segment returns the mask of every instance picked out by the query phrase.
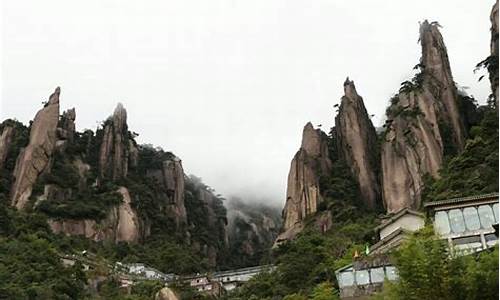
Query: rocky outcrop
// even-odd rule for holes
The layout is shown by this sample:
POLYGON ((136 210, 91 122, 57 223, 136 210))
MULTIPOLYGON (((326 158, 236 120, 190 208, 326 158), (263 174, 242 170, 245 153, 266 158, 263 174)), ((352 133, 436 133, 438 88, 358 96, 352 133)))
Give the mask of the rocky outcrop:
POLYGON ((21 151, 16 162, 14 173, 15 180, 11 189, 11 204, 18 209, 24 209, 31 195, 33 186, 39 175, 47 169, 51 157, 56 143, 56 131, 59 118, 59 102, 60 88, 58 87, 50 97, 44 108, 37 113, 31 127, 29 143, 26 148, 21 151))
POLYGON ((236 253, 231 257, 234 259, 233 264, 243 266, 251 266, 258 265, 266 252, 272 245, 278 234, 280 225, 280 216, 279 209, 268 206, 264 204, 259 204, 248 201, 246 203, 237 198, 232 198, 227 203, 228 228, 231 253, 236 253))
POLYGON ((74 108, 70 109, 66 110, 68 111, 64 111, 60 119, 59 123, 58 134, 59 138, 72 142, 74 138, 75 130, 75 126, 76 112, 74 108))
POLYGON ((459 151, 464 147, 465 133, 462 116, 459 112, 457 103, 458 99, 457 90, 453 81, 445 45, 438 29, 438 24, 425 21, 420 27, 420 38, 422 46, 421 71, 412 81, 405 82, 398 95, 391 99, 391 105, 387 111, 387 127, 381 149, 383 178, 382 176, 384 202, 388 213, 395 212, 405 207, 416 208, 420 206, 424 178, 426 174, 437 177, 446 151, 459 151))
POLYGON ((6 125, 1 132, 0 137, 0 172, 3 168, 3 165, 7 157, 14 133, 14 128, 11 126, 6 125))
POLYGON ((179 300, 179 299, 175 293, 169 288, 167 287, 163 287, 155 296, 155 300, 179 300))
POLYGON ((100 179, 108 178, 115 180, 123 178, 127 176, 129 161, 129 150, 130 146, 127 122, 127 112, 121 103, 119 103, 116 108, 112 116, 106 120, 103 130, 103 136, 99 156, 99 165, 100 179))
POLYGON ((165 192, 161 198, 165 199, 165 204, 167 216, 175 221, 177 228, 187 224, 187 215, 184 203, 185 185, 185 177, 181 160, 176 157, 172 157, 174 158, 163 161, 161 170, 149 170, 148 175, 156 179, 162 186, 165 192))
POLYGON ((373 210, 381 204, 381 191, 378 177, 379 163, 379 158, 377 148, 377 134, 364 105, 363 99, 357 93, 354 83, 347 78, 344 84, 344 90, 345 94, 342 98, 338 114, 335 119, 335 127, 336 141, 339 154, 344 160, 350 168, 354 176, 358 181, 363 203, 368 208, 373 210))
POLYGON ((304 128, 301 147, 294 157, 292 161, 288 177, 286 203, 283 212, 283 232, 276 240, 291 239, 300 231, 301 221, 307 216, 313 214, 317 211, 318 204, 322 201, 320 190, 319 181, 320 177, 330 173, 332 165, 328 152, 328 146, 325 134, 318 129, 314 129, 311 123, 307 123, 304 128))
POLYGON ((492 24, 491 29, 491 33, 490 52, 491 50, 490 58, 492 61, 490 62, 491 66, 489 68, 489 78, 491 83, 491 87, 497 108, 498 106, 499 96, 498 92, 499 80, 498 57, 499 57, 499 31, 498 27, 499 15, 499 1, 497 0, 493 7, 491 12, 490 19, 492 24))
POLYGON ((439 111, 439 117, 441 122, 440 127, 446 126, 449 128, 448 132, 452 137, 451 143, 459 150, 463 149, 466 136, 465 128, 458 105, 458 97, 457 90, 452 75, 446 47, 439 31, 437 22, 430 23, 426 20, 420 25, 420 41, 422 48, 422 55, 420 63, 422 70, 422 86, 423 90, 429 92, 425 95, 427 102, 434 102, 438 105, 439 111))
MULTIPOLYGON (((131 206, 131 200, 129 192, 125 187, 121 187, 118 191, 123 197, 123 203, 118 206, 111 209, 104 220, 98 221, 87 219, 53 219, 48 221, 51 230, 55 233, 61 233, 70 236, 82 236, 97 241, 132 242, 136 242, 140 240, 142 233, 140 221, 135 211, 131 206)), ((50 193, 54 193, 54 189, 50 189, 50 193)))

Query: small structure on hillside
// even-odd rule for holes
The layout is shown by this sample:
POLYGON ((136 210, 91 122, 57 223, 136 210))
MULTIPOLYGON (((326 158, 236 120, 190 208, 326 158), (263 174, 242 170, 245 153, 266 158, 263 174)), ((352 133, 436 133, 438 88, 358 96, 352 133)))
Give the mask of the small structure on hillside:
POLYGON ((243 268, 232 270, 223 271, 214 273, 212 277, 214 281, 220 282, 226 291, 229 291, 235 288, 241 284, 250 280, 251 278, 264 271, 271 271, 275 269, 275 267, 271 265, 262 265, 264 266, 259 266, 243 268))
POLYGON ((430 202, 423 204, 429 216, 433 221, 436 234, 440 235, 443 239, 447 240, 451 247, 458 250, 467 252, 477 252, 492 247, 498 243, 498 238, 494 227, 499 221, 499 193, 488 194, 430 202))
POLYGON ((424 227, 425 223, 425 217, 422 213, 406 208, 397 212, 386 216, 382 220, 382 224, 375 228, 379 241, 371 247, 370 252, 365 256, 354 260, 353 263, 343 267, 335 271, 336 276, 340 291, 340 297, 343 299, 357 299, 371 295, 381 290, 385 279, 392 281, 398 279, 397 271, 395 267, 390 263, 388 253, 399 246, 406 238, 410 234, 424 227))
POLYGON ((166 282, 171 282, 176 279, 176 275, 172 274, 166 274, 154 268, 144 265, 146 264, 138 263, 123 264, 119 262, 115 264, 115 269, 120 271, 124 271, 129 274, 135 277, 139 277, 140 279, 149 280, 158 280, 166 282))
POLYGON ((217 297, 222 296, 225 291, 221 283, 217 281, 210 279, 207 274, 199 274, 192 276, 183 278, 182 280, 188 282, 190 286, 199 292, 202 293, 217 297))

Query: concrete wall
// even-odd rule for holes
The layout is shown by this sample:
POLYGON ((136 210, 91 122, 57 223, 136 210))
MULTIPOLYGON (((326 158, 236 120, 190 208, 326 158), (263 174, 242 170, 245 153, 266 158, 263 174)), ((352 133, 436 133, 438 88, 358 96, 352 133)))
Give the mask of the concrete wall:
POLYGON ((391 224, 388 225, 380 231, 380 239, 382 239, 398 229, 398 228, 402 228, 411 231, 416 231, 424 227, 424 218, 410 214, 406 214, 401 217, 391 224))

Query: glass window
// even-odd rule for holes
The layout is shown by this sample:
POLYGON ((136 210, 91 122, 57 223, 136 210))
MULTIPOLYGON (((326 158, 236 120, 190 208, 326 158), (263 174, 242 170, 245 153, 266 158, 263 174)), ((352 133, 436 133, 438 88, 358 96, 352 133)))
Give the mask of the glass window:
POLYGON ((395 267, 393 266, 386 266, 385 269, 386 269, 386 273, 387 279, 393 281, 398 279, 397 271, 395 267))
POLYGON ((350 286, 354 285, 354 279, 353 272, 351 271, 345 271, 347 272, 342 272, 340 275, 340 283, 341 287, 350 286))
POLYGON ((496 222, 498 223, 499 221, 499 204, 497 203, 493 205, 493 209, 496 222))
POLYGON ((485 236, 485 240, 488 247, 490 247, 494 246, 498 243, 498 239, 495 234, 486 234, 485 236))
POLYGON ((482 227, 486 229, 490 229, 495 222, 494 216, 493 213, 491 206, 487 205, 483 205, 478 208, 478 211, 482 227))
POLYGON ((356 280, 356 284, 358 285, 362 285, 369 284, 370 282, 370 280, 368 270, 357 270, 359 271, 355 271, 356 280))
POLYGON ((374 268, 370 270, 371 283, 383 283, 384 279, 384 271, 383 267, 378 267, 380 268, 374 268))
POLYGON ((436 231, 440 234, 449 234, 450 232, 450 227, 447 213, 443 211, 440 211, 435 214, 435 223, 436 231))
POLYGON ((466 226, 468 230, 477 230, 481 228, 479 218, 477 211, 475 207, 468 207, 463 210, 463 214, 465 221, 466 226))
POLYGON ((482 249, 482 245, 480 236, 470 236, 468 237, 453 239, 453 244, 457 250, 468 252, 473 252, 477 250, 482 249))
POLYGON ((453 209, 448 212, 448 214, 452 231, 455 233, 461 233, 465 231, 465 224, 461 209, 453 209))

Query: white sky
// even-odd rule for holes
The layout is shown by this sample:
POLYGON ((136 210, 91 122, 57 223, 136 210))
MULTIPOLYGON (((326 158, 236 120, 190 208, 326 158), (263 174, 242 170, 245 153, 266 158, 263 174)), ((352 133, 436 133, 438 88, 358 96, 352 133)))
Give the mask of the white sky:
POLYGON ((339 103, 346 75, 354 80, 376 125, 380 125, 389 99, 399 88, 400 83, 412 75, 412 67, 419 61, 418 22, 424 19, 440 21, 455 80, 483 103, 490 91, 487 79, 477 83, 478 74, 473 74, 474 65, 489 55, 489 14, 494 1, 448 0, 321 1, 301 0, 150 1, 98 0, 72 1, 2 0, 1 89, 0 119, 14 117, 23 122, 30 120, 57 85, 62 87, 61 104, 63 109, 77 107, 77 129, 92 128, 111 114, 117 102, 122 102, 128 111, 129 129, 140 133, 139 141, 160 146, 181 157, 186 172, 202 177, 206 183, 227 196, 235 194, 282 203, 285 199, 286 182, 290 161, 300 145, 302 127, 309 120, 326 130, 333 125, 335 103, 339 103))

